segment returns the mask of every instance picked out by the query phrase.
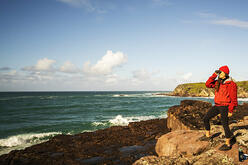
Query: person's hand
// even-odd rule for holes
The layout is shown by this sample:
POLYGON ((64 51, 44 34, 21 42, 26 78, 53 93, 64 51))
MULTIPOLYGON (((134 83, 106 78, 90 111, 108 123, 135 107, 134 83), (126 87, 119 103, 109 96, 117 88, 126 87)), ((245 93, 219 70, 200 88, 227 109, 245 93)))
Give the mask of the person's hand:
POLYGON ((228 117, 231 117, 233 114, 229 112, 228 113, 228 117))
POLYGON ((222 72, 219 70, 215 70, 215 74, 218 75, 222 72))

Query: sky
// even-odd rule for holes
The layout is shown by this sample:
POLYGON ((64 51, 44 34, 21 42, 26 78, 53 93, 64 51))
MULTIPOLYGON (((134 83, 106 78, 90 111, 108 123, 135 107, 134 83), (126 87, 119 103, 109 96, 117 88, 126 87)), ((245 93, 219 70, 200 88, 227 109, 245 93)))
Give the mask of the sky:
POLYGON ((248 55, 248 0, 242 0, 123 0, 0 0, 0 91, 130 91, 172 91, 178 84, 196 82, 205 82, 212 73, 221 66, 226 65, 230 68, 230 76, 237 81, 247 80, 248 71, 247 67, 248 55))

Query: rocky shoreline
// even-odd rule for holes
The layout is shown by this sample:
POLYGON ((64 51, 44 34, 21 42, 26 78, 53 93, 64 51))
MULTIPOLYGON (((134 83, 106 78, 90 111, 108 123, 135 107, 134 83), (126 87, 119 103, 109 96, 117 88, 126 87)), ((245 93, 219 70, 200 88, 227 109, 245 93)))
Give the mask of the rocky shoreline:
POLYGON ((87 164, 119 164, 117 165, 126 164, 131 164, 142 157, 149 155, 154 155, 156 154, 155 150, 156 138, 169 132, 166 119, 156 119, 152 120, 131 123, 127 126, 114 126, 93 132, 86 132, 74 135, 58 135, 46 142, 29 147, 23 150, 16 150, 4 155, 0 156, 0 165, 14 165, 19 164, 23 165, 32 164, 39 165, 50 164, 57 165, 68 164, 72 165, 87 164))
MULTIPOLYGON (((168 109, 168 118, 164 119, 156 119, 131 123, 127 126, 114 126, 93 132, 88 132, 72 135, 58 135, 46 142, 29 147, 23 150, 15 150, 7 154, 0 156, 0 165, 25 165, 32 164, 41 165, 45 164, 49 165, 52 164, 57 165, 68 164, 72 165, 89 164, 112 164, 121 165, 132 164, 136 165, 155 164, 220 164, 240 164, 237 158, 238 152, 238 148, 242 148, 246 154, 248 150, 248 104, 239 105, 230 119, 230 126, 237 139, 237 143, 233 145, 232 150, 223 153, 218 151, 218 147, 223 143, 224 136, 223 131, 218 118, 211 119, 211 132, 216 135, 213 142, 200 142, 196 139, 203 135, 203 124, 202 119, 206 112, 212 105, 208 102, 192 100, 184 100, 179 104, 168 109)), ((241 164, 248 164, 248 161, 241 164)))
MULTIPOLYGON (((214 89, 212 88, 206 88, 205 83, 188 83, 186 84, 181 84, 176 87, 172 92, 166 93, 158 93, 154 95, 178 96, 181 97, 214 97, 214 89)), ((248 81, 239 81, 241 82, 236 82, 238 87, 238 92, 237 94, 238 98, 248 98, 248 81)))

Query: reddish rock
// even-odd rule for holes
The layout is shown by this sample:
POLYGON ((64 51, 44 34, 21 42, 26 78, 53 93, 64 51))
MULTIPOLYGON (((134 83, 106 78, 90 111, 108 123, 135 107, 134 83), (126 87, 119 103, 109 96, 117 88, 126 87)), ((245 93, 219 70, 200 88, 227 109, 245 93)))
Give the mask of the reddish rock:
POLYGON ((202 132, 190 130, 177 130, 164 135, 159 138, 157 142, 155 150, 159 157, 160 156, 164 156, 173 157, 182 155, 189 156, 198 155, 206 150, 209 146, 209 142, 204 141, 200 141, 198 140, 203 134, 202 132))

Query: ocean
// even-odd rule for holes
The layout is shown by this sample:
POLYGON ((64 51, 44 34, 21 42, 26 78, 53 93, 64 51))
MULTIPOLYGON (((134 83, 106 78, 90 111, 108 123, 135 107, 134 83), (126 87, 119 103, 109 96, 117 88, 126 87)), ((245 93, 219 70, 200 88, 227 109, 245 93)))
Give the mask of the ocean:
MULTIPOLYGON (((160 95, 155 95, 159 93, 164 93, 168 91, 117 91, 113 92, 0 92, 0 155, 4 154, 16 149, 23 149, 32 145, 47 141, 52 137, 59 134, 66 134, 71 135, 79 133, 93 131, 117 125, 128 125, 128 123, 132 122, 157 118, 166 118, 169 107, 180 104, 181 100, 189 99, 204 100, 213 103, 213 98, 183 97, 175 97, 160 95)), ((240 103, 248 100, 246 99, 241 99, 240 103)))

